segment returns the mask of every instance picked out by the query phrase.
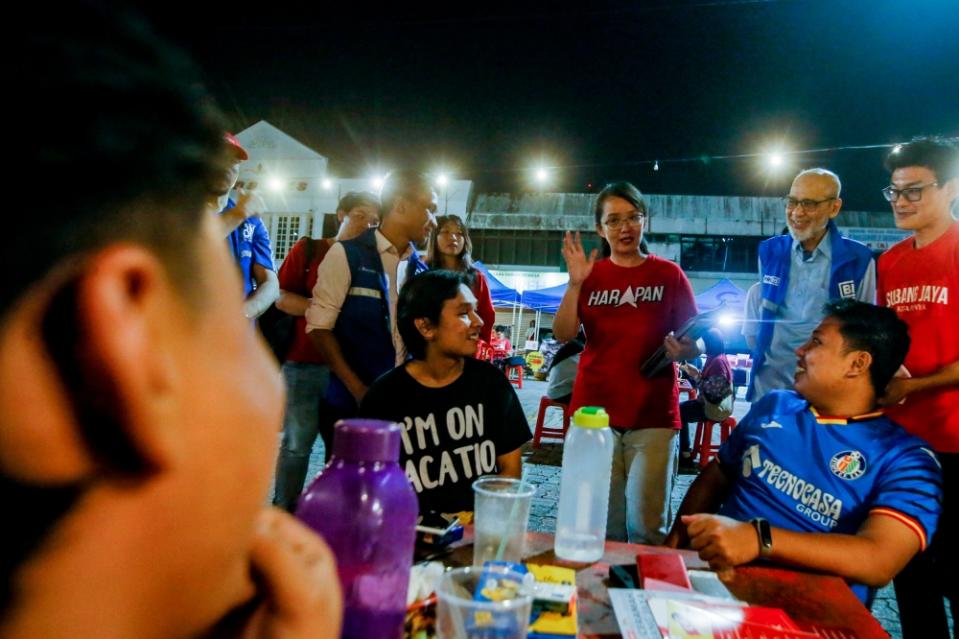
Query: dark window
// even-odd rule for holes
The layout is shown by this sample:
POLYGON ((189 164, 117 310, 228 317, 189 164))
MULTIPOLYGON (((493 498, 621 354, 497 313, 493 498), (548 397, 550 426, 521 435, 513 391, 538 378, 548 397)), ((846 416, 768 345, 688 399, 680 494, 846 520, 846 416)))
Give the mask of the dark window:
MULTIPOLYGON (((565 266, 561 253, 563 232, 528 229, 472 229, 470 233, 473 244, 473 257, 482 261, 486 264, 561 267, 565 266)), ((587 251, 598 246, 598 240, 594 237, 584 237, 584 247, 587 251)))
POLYGON ((721 237, 711 236, 686 236, 681 237, 680 250, 680 265, 684 271, 703 271, 748 273, 755 272, 757 268, 758 243, 765 238, 744 236, 721 237))

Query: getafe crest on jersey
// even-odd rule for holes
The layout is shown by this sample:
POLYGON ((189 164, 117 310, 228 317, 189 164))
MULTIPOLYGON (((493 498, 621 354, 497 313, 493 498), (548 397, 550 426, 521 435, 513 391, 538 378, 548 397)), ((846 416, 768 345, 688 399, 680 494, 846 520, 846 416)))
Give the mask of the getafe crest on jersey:
POLYGON ((866 460, 861 451, 851 450, 840 452, 833 456, 830 462, 830 471, 835 475, 846 480, 854 480, 862 476, 866 470, 866 460))
POLYGON ((616 289, 596 290, 591 292, 587 304, 589 306, 621 306, 627 304, 637 308, 637 303, 654 302, 662 302, 665 286, 640 286, 634 287, 628 286, 623 290, 616 289))

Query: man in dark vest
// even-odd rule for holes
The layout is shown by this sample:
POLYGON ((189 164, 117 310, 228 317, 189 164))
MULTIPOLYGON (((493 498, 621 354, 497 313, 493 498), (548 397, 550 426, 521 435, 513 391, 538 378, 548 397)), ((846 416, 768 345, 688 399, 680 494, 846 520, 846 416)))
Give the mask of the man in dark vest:
POLYGON ((381 192, 381 225, 353 239, 335 244, 320 265, 310 307, 307 311, 307 333, 328 364, 332 373, 324 404, 320 430, 328 448, 331 442, 332 426, 336 420, 355 415, 360 401, 374 380, 406 359, 407 353, 396 327, 395 311, 398 292, 407 278, 427 268, 417 256, 414 245, 422 243, 434 227, 437 197, 425 175, 414 171, 403 170, 391 173, 386 179, 381 192))
POLYGON ((802 171, 796 177, 784 202, 788 234, 771 238, 759 244, 759 294, 758 315, 747 312, 743 333, 752 349, 753 364, 747 400, 756 402, 772 389, 792 389, 797 360, 796 349, 806 341, 821 319, 823 305, 831 299, 850 298, 869 303, 875 303, 875 264, 870 249, 861 243, 842 237, 834 221, 841 209, 841 184, 837 175, 825 169, 815 168, 802 171))

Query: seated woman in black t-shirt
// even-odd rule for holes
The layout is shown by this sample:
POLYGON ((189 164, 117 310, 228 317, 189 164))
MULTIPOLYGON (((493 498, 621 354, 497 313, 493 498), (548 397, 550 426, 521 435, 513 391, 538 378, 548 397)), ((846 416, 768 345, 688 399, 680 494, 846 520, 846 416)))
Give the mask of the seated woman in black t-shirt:
POLYGON ((418 495, 421 514, 431 510, 447 513, 473 510, 472 482, 480 476, 493 474, 517 478, 521 475, 520 446, 532 438, 529 426, 513 387, 500 371, 488 363, 474 359, 482 321, 476 313, 475 297, 460 275, 449 271, 437 270, 421 273, 407 281, 400 293, 397 308, 397 326, 412 360, 376 379, 361 403, 360 416, 399 422, 403 427, 400 462, 418 495))

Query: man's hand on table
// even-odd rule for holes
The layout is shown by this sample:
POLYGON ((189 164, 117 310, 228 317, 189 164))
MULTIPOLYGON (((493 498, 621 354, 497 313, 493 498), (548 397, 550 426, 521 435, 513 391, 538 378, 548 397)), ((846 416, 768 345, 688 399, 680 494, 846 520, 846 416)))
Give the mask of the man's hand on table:
MULTIPOLYGON (((707 514, 682 515, 682 521, 689 539, 689 547, 697 551, 701 559, 709 563, 710 567, 715 570, 726 569, 755 560, 759 555, 759 543, 754 525, 749 522, 742 522, 723 516, 707 514)), ((673 535, 666 539, 668 545, 673 535)))
POLYGON ((258 587, 259 603, 240 635, 245 639, 334 639, 339 637, 342 609, 342 601, 333 553, 318 535, 290 515, 275 508, 268 508, 262 513, 254 541, 251 558, 254 577, 258 587))
POLYGON ((687 548, 689 544, 689 539, 686 534, 685 527, 682 523, 677 522, 667 536, 663 543, 664 546, 675 549, 687 548))

